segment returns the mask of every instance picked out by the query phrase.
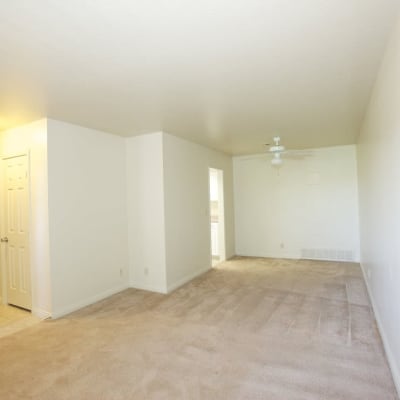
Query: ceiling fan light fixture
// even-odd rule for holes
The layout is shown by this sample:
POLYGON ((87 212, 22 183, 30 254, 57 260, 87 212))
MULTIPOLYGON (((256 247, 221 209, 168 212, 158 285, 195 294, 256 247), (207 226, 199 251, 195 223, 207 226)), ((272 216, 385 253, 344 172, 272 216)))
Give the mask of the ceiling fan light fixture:
POLYGON ((269 151, 270 152, 275 154, 278 153, 282 153, 285 149, 285 147, 284 146, 280 144, 280 137, 278 136, 273 137, 274 145, 270 146, 269 151))
POLYGON ((275 146, 271 146, 269 150, 272 153, 280 153, 284 151, 285 149, 285 147, 281 145, 273 145, 275 146))
POLYGON ((282 158, 280 157, 280 153, 274 153, 274 157, 271 160, 271 164, 274 166, 280 166, 283 162, 282 158))

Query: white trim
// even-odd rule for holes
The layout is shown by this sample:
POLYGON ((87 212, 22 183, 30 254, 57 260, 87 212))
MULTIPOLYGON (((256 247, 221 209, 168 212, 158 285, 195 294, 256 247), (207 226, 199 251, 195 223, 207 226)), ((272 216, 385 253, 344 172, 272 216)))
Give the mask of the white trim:
POLYGON ((44 320, 51 317, 51 313, 47 311, 43 310, 39 308, 32 308, 31 313, 42 320, 44 320))
MULTIPOLYGON (((361 262, 357 259, 352 260, 344 259, 337 259, 331 258, 333 259, 327 258, 315 258, 311 257, 303 258, 299 257, 300 260, 304 260, 319 261, 339 262, 351 263, 355 263, 357 264, 361 262)), ((286 256, 285 258, 287 258, 286 256)))
POLYGON ((144 283, 135 282, 131 282, 130 285, 131 288, 142 290, 159 293, 164 294, 168 293, 166 289, 167 288, 159 286, 161 287, 156 286, 148 285, 144 283))
POLYGON ((109 289, 99 294, 90 297, 86 299, 82 300, 60 309, 55 312, 52 312, 51 315, 52 319, 56 319, 71 313, 77 310, 97 302, 129 288, 128 284, 122 284, 122 285, 109 289))
POLYGON ((381 337, 388 362, 392 375, 395 386, 400 397, 400 372, 399 365, 397 365, 397 361, 391 349, 390 344, 387 338, 382 321, 372 294, 366 272, 364 269, 362 264, 360 264, 364 279, 372 306, 375 317, 377 324, 381 337))
POLYGON ((299 260, 323 261, 338 262, 342 262, 359 263, 359 260, 356 259, 352 260, 339 259, 319 258, 314 258, 312 257, 302 258, 300 253, 286 253, 276 254, 272 253, 268 254, 265 253, 261 254, 253 254, 240 253, 235 256, 241 257, 260 258, 288 259, 299 260))
POLYGON ((258 253, 254 254, 255 253, 249 254, 239 252, 239 253, 235 255, 239 257, 261 258, 265 258, 284 259, 291 259, 296 260, 300 259, 300 255, 297 253, 283 253, 277 254, 269 253, 271 254, 263 253, 262 254, 258 253))
POLYGON ((207 267, 193 273, 187 275, 172 284, 168 285, 167 290, 168 294, 169 293, 174 290, 197 277, 207 272, 213 268, 209 267, 207 267))

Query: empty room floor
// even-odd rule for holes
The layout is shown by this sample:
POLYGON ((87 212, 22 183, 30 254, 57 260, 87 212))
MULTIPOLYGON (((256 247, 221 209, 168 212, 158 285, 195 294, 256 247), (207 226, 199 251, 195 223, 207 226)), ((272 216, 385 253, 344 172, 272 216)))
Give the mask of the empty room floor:
POLYGON ((0 399, 97 399, 243 399, 306 400, 397 399, 396 393, 358 264, 345 263, 248 258, 236 258, 226 262, 168 295, 164 295, 130 289, 58 320, 43 322, 12 335, 0 338, 0 399))

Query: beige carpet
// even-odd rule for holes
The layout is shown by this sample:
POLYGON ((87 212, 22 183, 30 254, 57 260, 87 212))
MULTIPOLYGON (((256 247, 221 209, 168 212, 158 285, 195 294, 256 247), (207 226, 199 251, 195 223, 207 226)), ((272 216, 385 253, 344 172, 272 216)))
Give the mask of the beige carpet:
POLYGON ((40 322, 40 319, 31 314, 30 312, 13 306, 1 304, 0 307, 0 338, 14 333, 25 329, 40 322))
POLYGON ((167 296, 130 289, 60 320, 40 323, 21 332, 0 339, 0 399, 78 400, 151 399, 198 399, 351 400, 386 400, 397 399, 394 387, 368 300, 360 269, 357 264, 261 259, 238 258, 225 263, 167 296))

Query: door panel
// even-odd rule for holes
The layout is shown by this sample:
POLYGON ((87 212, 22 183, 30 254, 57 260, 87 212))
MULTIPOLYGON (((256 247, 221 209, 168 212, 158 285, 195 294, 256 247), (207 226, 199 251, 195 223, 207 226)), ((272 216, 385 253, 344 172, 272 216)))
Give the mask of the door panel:
POLYGON ((11 304, 31 310, 31 284, 29 248, 29 234, 28 230, 29 222, 29 192, 28 171, 27 156, 20 156, 4 160, 6 164, 6 175, 5 179, 6 187, 5 211, 7 224, 6 233, 8 240, 6 244, 7 259, 8 263, 7 268, 8 281, 7 290, 7 302, 11 304))
POLYGON ((13 246, 9 246, 8 249, 8 268, 9 286, 9 290, 13 291, 17 290, 17 270, 15 260, 16 259, 15 254, 15 247, 13 246))

